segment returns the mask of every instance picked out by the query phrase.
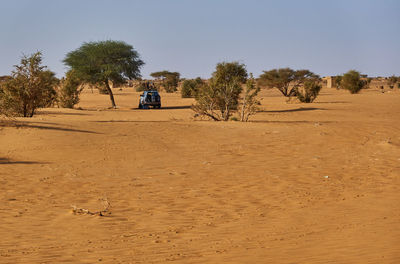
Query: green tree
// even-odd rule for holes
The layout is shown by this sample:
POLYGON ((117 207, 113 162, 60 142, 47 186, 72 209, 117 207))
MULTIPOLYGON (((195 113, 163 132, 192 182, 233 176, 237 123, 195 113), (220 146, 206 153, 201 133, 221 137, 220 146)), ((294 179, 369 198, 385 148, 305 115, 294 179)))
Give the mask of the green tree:
POLYGON ((154 72, 150 74, 150 76, 157 79, 157 80, 161 80, 162 85, 167 93, 171 93, 177 91, 178 84, 180 79, 180 73, 176 72, 171 72, 167 71, 163 70, 165 71, 154 72))
POLYGON ((195 79, 187 79, 183 81, 181 91, 181 96, 182 98, 186 98, 195 97, 196 94, 200 86, 201 87, 204 83, 204 81, 199 77, 195 79))
POLYGON ((357 93, 367 85, 367 82, 362 80, 359 72, 354 70, 351 70, 349 71, 343 75, 341 82, 341 88, 348 90, 351 94, 353 94, 357 93))
POLYGON ((247 122, 250 116, 255 114, 258 110, 258 106, 260 103, 257 98, 257 96, 260 90, 260 88, 256 83, 255 79, 254 79, 252 74, 250 74, 250 78, 247 80, 243 98, 242 98, 241 102, 240 113, 240 121, 243 122, 247 122))
POLYGON ((51 106, 56 99, 56 92, 54 88, 58 81, 54 73, 46 69, 47 67, 41 65, 42 61, 42 55, 40 51, 29 56, 23 55, 20 65, 15 65, 15 70, 12 71, 11 78, 9 78, 0 85, 0 108, 4 114, 15 116, 32 117, 35 113, 36 109, 51 106))
POLYGON ((275 69, 268 71, 263 71, 259 78, 260 83, 265 85, 270 88, 276 88, 286 97, 290 98, 297 95, 298 87, 304 84, 305 80, 310 79, 318 78, 318 76, 308 70, 295 70, 288 68, 281 68, 279 69, 275 69))
POLYGON ((199 116, 207 116, 217 121, 222 120, 227 122, 232 114, 232 111, 237 110, 239 97, 242 90, 242 86, 247 80, 247 71, 244 64, 240 64, 237 62, 225 62, 217 64, 216 69, 208 83, 204 85, 199 89, 195 99, 196 99, 196 103, 192 108, 199 116))
POLYGON ((93 84, 104 85, 106 88, 110 97, 111 103, 113 108, 116 108, 114 97, 110 86, 110 82, 117 84, 122 84, 128 79, 136 79, 140 77, 140 68, 145 64, 139 57, 138 52, 134 50, 132 46, 124 42, 108 40, 108 41, 91 42, 85 43, 79 48, 73 51, 68 53, 63 61, 66 65, 73 69, 80 80, 93 84))
POLYGON ((72 107, 80 102, 79 96, 83 88, 81 80, 78 78, 74 70, 71 70, 66 73, 66 77, 61 80, 60 85, 58 91, 58 102, 59 106, 66 108, 74 108, 72 107))

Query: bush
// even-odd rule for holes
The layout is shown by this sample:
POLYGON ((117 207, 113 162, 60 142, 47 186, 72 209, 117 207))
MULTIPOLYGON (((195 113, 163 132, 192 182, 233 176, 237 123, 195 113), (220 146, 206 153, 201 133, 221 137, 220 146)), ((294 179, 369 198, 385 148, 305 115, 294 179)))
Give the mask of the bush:
POLYGON ((260 103, 256 98, 260 90, 260 88, 256 83, 254 79, 252 74, 250 74, 250 78, 247 80, 243 98, 242 98, 241 102, 240 113, 240 121, 243 122, 247 122, 250 116, 255 114, 258 110, 258 106, 260 103))
POLYGON ((62 79, 60 85, 58 92, 58 105, 64 108, 74 108, 72 107, 80 102, 79 96, 83 88, 81 85, 81 81, 80 80, 75 74, 73 70, 69 70, 66 75, 66 78, 62 79))
POLYGON ((184 98, 188 98, 195 97, 196 94, 199 88, 200 87, 204 84, 203 80, 199 77, 195 79, 188 79, 184 81, 183 80, 181 91, 181 97, 184 98))
POLYGON ((367 85, 367 82, 360 79, 360 74, 359 72, 354 70, 351 70, 349 71, 343 75, 341 82, 341 88, 348 90, 351 94, 355 94, 357 93, 367 85))
POLYGON ((11 77, 11 78, 3 83, 0 88, 0 107, 2 113, 13 116, 32 117, 34 114, 37 108, 39 108, 51 106, 56 99, 57 94, 54 88, 58 81, 53 72, 45 70, 46 66, 41 66, 42 56, 40 52, 38 52, 30 56, 23 56, 20 65, 16 65, 11 77))
MULTIPOLYGON (((388 80, 388 84, 391 89, 393 89, 396 84, 397 83, 398 83, 400 78, 393 75, 394 76, 389 77, 388 80)), ((400 83, 399 82, 398 87, 400 87, 400 83)))
POLYGON ((317 79, 314 80, 310 79, 305 81, 303 86, 298 88, 297 93, 297 97, 301 102, 306 103, 311 103, 315 100, 319 93, 322 87, 317 79))
POLYGON ((247 71, 244 64, 240 64, 237 62, 228 63, 224 62, 217 65, 212 77, 208 83, 201 86, 196 95, 196 103, 192 108, 199 116, 206 116, 216 121, 228 121, 234 110, 237 110, 239 97, 242 90, 242 84, 246 82, 247 78, 247 71))

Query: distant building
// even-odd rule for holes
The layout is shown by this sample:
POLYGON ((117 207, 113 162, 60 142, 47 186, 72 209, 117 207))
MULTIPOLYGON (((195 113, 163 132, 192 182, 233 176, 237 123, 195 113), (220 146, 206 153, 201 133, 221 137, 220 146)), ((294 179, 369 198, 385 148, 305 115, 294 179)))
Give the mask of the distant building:
POLYGON ((329 88, 335 88, 336 83, 335 82, 335 77, 333 76, 327 76, 322 78, 325 83, 326 83, 326 87, 329 88))

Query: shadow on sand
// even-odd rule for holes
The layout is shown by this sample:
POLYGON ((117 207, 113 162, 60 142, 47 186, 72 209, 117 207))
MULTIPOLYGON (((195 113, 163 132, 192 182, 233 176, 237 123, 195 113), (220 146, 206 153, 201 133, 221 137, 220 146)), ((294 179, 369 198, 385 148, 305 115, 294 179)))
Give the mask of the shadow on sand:
POLYGON ((14 161, 7 158, 1 158, 0 156, 0 165, 9 164, 47 164, 42 162, 28 161, 14 161))
MULTIPOLYGON (((167 107, 162 106, 161 109, 154 109, 158 111, 163 110, 174 110, 185 109, 189 109, 192 107, 190 106, 165 106, 167 107)), ((131 108, 131 110, 143 110, 143 111, 152 109, 154 108, 147 109, 131 108)))
POLYGON ((90 122, 101 123, 155 123, 166 122, 170 122, 172 121, 162 120, 157 121, 151 120, 98 120, 96 121, 92 121, 90 122))
POLYGON ((301 108, 294 109, 280 110, 263 110, 258 112, 269 113, 278 113, 295 112, 308 111, 321 110, 325 110, 327 109, 319 108, 315 108, 311 107, 305 108, 301 107, 301 108))
POLYGON ((66 112, 49 111, 41 111, 37 113, 40 115, 65 115, 78 116, 91 115, 87 113, 82 113, 66 112))
MULTIPOLYGON (((86 130, 76 129, 72 128, 68 128, 56 126, 43 125, 39 122, 34 122, 30 123, 26 122, 6 122, 8 123, 0 124, 0 126, 6 127, 25 128, 31 128, 48 130, 63 131, 70 132, 85 133, 98 134, 102 134, 102 133, 86 130)), ((47 123, 47 124, 58 125, 57 123, 47 123)), ((42 123, 46 124, 46 122, 42 123)))

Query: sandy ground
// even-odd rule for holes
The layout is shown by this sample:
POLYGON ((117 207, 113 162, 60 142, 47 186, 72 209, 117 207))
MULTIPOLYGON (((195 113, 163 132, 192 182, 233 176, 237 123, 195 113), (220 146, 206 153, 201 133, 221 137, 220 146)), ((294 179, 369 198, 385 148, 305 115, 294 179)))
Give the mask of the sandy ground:
POLYGON ((367 90, 357 95, 326 88, 314 104, 286 104, 284 98, 274 91, 263 91, 262 111, 252 118, 252 123, 192 121, 191 99, 181 99, 178 94, 162 94, 164 108, 160 110, 137 110, 138 94, 125 89, 115 91, 118 110, 108 110, 108 96, 86 91, 79 106, 82 110, 44 109, 20 127, 0 127, 0 263, 162 263, 166 262, 191 263, 400 263, 400 91, 382 93, 367 90), (93 211, 102 210, 104 198, 111 203, 111 214, 106 216, 76 215, 71 212, 71 205, 93 211))

